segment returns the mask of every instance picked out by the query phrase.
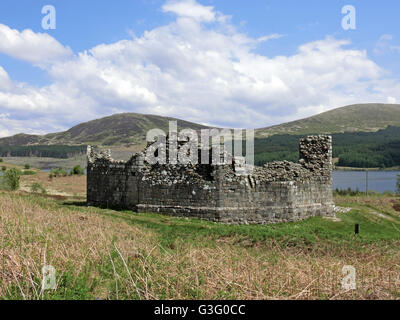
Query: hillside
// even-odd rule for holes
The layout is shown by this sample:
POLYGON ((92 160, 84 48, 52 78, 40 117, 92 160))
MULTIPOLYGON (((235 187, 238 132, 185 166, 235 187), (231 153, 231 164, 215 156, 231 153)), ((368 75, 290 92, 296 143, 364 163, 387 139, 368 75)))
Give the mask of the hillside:
POLYGON ((42 137, 37 135, 32 135, 26 134, 20 133, 22 134, 17 134, 13 136, 2 138, 0 138, 0 146, 13 146, 30 145, 37 144, 41 142, 42 137))
MULTIPOLYGON (((400 127, 388 126, 387 128, 379 130, 375 132, 356 132, 336 133, 332 134, 333 144, 333 157, 338 159, 337 165, 342 167, 375 168, 388 168, 400 166, 400 127)), ((283 134, 279 135, 275 135, 265 138, 255 138, 255 164, 260 165, 274 161, 288 160, 296 162, 298 159, 298 142, 302 135, 296 135, 283 134)))
POLYGON ((275 134, 292 134, 296 135, 315 134, 325 134, 349 132, 375 132, 388 126, 400 126, 400 104, 356 104, 339 108, 326 112, 307 118, 270 127, 262 128, 256 130, 256 136, 261 138, 271 136, 275 134))
MULTIPOLYGON (((121 113, 79 124, 64 132, 52 133, 41 136, 37 135, 19 134, 10 137, 0 138, 0 146, 45 145, 70 145, 91 144, 108 146, 137 145, 144 143, 147 131, 154 128, 159 128, 167 132, 169 120, 177 120, 179 129, 190 128, 197 130, 209 127, 195 123, 168 117, 152 115, 145 115, 134 113, 121 113)), ((270 127, 256 129, 256 137, 261 138, 279 134, 303 135, 312 134, 354 132, 375 132, 390 126, 400 126, 400 104, 359 104, 339 108, 307 118, 270 127)))
POLYGON ((206 126, 178 119, 153 115, 145 115, 133 113, 121 113, 79 124, 64 132, 54 133, 48 134, 43 136, 20 134, 0 139, 0 146, 43 145, 68 145, 91 144, 102 145, 107 146, 129 144, 140 144, 144 142, 146 137, 147 132, 151 129, 158 128, 168 132, 169 121, 176 120, 178 123, 178 129, 189 128, 196 130, 207 128, 206 126))

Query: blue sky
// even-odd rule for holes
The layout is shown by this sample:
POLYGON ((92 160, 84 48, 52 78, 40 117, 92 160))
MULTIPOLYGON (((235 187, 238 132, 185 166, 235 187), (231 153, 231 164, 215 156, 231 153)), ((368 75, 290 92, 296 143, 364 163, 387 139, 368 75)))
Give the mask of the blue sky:
POLYGON ((263 127, 308 116, 350 103, 369 102, 400 102, 400 40, 398 16, 400 9, 400 1, 365 1, 273 0, 269 1, 175 0, 61 1, 1 0, 0 5, 0 137, 19 132, 42 133, 63 130, 78 123, 118 112, 138 112, 173 116, 207 124, 232 127, 263 127), (341 12, 343 5, 353 5, 356 10, 356 30, 343 30, 341 21, 344 16, 341 12), (53 5, 56 10, 56 30, 43 30, 41 23, 44 16, 41 12, 43 5, 53 5))

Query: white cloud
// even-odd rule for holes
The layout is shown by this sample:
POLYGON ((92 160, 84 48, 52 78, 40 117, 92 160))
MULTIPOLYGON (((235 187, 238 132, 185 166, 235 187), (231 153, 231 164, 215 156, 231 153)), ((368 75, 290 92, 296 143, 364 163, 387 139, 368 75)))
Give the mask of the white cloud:
POLYGON ((45 33, 35 33, 29 29, 24 30, 20 33, 18 30, 12 29, 3 24, 0 24, 0 52, 21 60, 27 61, 37 65, 41 65, 57 61, 61 58, 68 58, 72 53, 71 49, 60 44, 59 42, 49 35, 45 33))
POLYGON ((397 99, 393 97, 389 96, 387 99, 387 103, 392 104, 396 104, 397 103, 397 99))
POLYGON ((373 50, 374 54, 378 54, 376 55, 383 54, 389 47, 389 43, 393 40, 393 36, 389 34, 384 34, 382 35, 381 35, 375 46, 373 50))
POLYGON ((390 52, 395 52, 400 53, 400 46, 398 45, 393 45, 391 44, 394 39, 394 36, 389 34, 383 34, 379 39, 374 48, 373 52, 378 55, 379 55, 390 52))
POLYGON ((12 82, 9 77, 8 73, 0 66, 0 90, 10 90, 12 86, 12 82))
POLYGON ((175 14, 181 17, 187 17, 192 18, 198 21, 212 22, 216 20, 216 14, 212 6, 204 6, 198 3, 194 0, 185 0, 183 1, 169 1, 161 7, 164 12, 170 12, 175 14))
MULTIPOLYGON (((137 112, 173 116, 197 122, 230 127, 262 127, 308 116, 347 104, 368 102, 400 101, 400 83, 395 79, 386 78, 386 73, 368 57, 366 51, 352 49, 350 41, 337 39, 331 37, 304 44, 293 55, 270 57, 255 53, 254 49, 260 42, 279 38, 278 33, 255 39, 238 32, 233 26, 217 20, 220 15, 211 7, 203 6, 194 1, 168 2, 162 9, 179 14, 175 22, 145 32, 142 36, 109 44, 101 44, 87 51, 66 57, 53 55, 52 63, 45 68, 54 81, 51 85, 38 88, 19 83, 12 83, 4 69, 0 68, 0 113, 8 114, 7 119, 0 119, 0 134, 17 132, 21 129, 26 132, 58 131, 80 122, 119 112, 137 112), (216 22, 216 26, 212 28, 204 23, 216 22)), ((40 34, 34 34, 33 38, 41 39, 40 34)))
POLYGON ((268 36, 263 36, 257 39, 257 42, 260 43, 268 41, 272 39, 278 39, 282 37, 283 37, 283 35, 275 33, 276 34, 266 35, 268 36))

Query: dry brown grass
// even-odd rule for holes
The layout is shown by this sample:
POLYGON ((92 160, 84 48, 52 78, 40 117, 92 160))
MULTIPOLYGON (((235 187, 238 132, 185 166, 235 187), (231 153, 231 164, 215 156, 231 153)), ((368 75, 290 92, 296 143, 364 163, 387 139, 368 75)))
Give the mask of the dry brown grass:
MULTIPOLYGON (((0 288, 0 296, 5 297, 9 291, 10 286, 16 286, 21 296, 28 299, 33 298, 41 298, 43 294, 40 290, 41 284, 37 282, 41 277, 41 270, 44 265, 53 265, 60 276, 64 272, 73 270, 75 276, 83 273, 88 265, 98 265, 109 263, 110 253, 117 248, 124 259, 131 259, 139 249, 147 250, 147 246, 151 243, 151 233, 145 232, 122 221, 107 218, 89 211, 85 212, 76 212, 63 208, 45 209, 37 203, 30 201, 25 198, 4 193, 0 197, 0 217, 1 253, 0 266, 2 282, 0 288)), ((108 278, 100 284, 96 290, 100 294, 105 290, 108 278)), ((99 278, 99 274, 93 273, 92 278, 99 278)), ((107 298, 107 292, 103 298, 107 298)))
POLYGON ((27 175, 21 177, 21 190, 27 191, 29 192, 33 183, 40 183, 46 190, 48 194, 62 195, 84 197, 86 196, 86 176, 84 175, 80 176, 76 175, 61 177, 55 177, 52 179, 49 178, 49 173, 38 170, 33 170, 37 172, 35 175, 27 175))
MULTIPOLYGON (((69 272, 77 279, 84 273, 90 298, 115 299, 136 298, 147 299, 398 299, 400 295, 400 251, 390 244, 380 245, 361 243, 352 247, 333 244, 285 246, 271 239, 254 243, 237 240, 234 235, 216 239, 207 237, 199 241, 188 241, 178 238, 169 247, 163 247, 158 240, 156 232, 138 224, 133 224, 134 218, 130 213, 92 208, 80 208, 63 206, 50 199, 2 192, 0 196, 1 275, 0 296, 17 297, 29 299, 49 298, 40 289, 41 267, 49 263, 56 268, 59 287, 56 291, 58 298, 72 298, 61 290, 66 290, 62 282, 62 274, 69 272), (355 266, 357 273, 357 289, 348 291, 341 288, 342 268, 346 265, 355 266)), ((76 298, 87 298, 86 294, 77 292, 76 298)), ((78 286, 78 280, 70 287, 78 286)))
POLYGON ((190 246, 181 242, 172 253, 165 255, 162 264, 153 264, 149 266, 152 274, 158 274, 164 271, 165 277, 154 283, 154 295, 157 296, 157 292, 163 292, 162 298, 186 299, 188 296, 199 299, 215 299, 219 298, 236 299, 398 299, 400 282, 400 257, 399 253, 389 259, 381 249, 371 247, 369 254, 361 254, 356 250, 343 251, 341 256, 328 254, 323 255, 317 254, 301 249, 281 249, 278 244, 262 248, 252 249, 222 244, 212 248, 190 246), (341 282, 343 277, 342 268, 346 265, 353 265, 356 269, 357 290, 342 290, 341 282))
MULTIPOLYGON (((84 175, 80 176, 78 175, 55 177, 52 179, 49 178, 49 172, 45 172, 41 170, 34 168, 30 168, 29 171, 33 171, 37 174, 31 175, 22 175, 20 179, 20 189, 23 191, 30 192, 32 184, 37 183, 43 186, 48 194, 53 195, 58 195, 78 197, 86 197, 86 176, 84 175)), ((18 168, 22 171, 26 170, 22 167, 14 164, 4 162, 0 163, 0 167, 5 166, 8 170, 11 168, 18 168)))
POLYGON ((397 207, 400 203, 400 197, 396 196, 381 196, 383 195, 368 196, 362 195, 364 196, 335 196, 335 202, 341 204, 355 204, 364 205, 377 208, 395 216, 400 217, 400 213, 397 207))

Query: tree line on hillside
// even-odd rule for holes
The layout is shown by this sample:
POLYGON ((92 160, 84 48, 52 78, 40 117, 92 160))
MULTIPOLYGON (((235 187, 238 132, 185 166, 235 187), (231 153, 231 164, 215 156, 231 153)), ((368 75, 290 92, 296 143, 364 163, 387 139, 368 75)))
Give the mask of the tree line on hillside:
POLYGON ((86 145, 75 146, 61 145, 33 145, 31 146, 0 146, 0 156, 5 157, 33 157, 31 156, 40 157, 63 158, 67 158, 86 153, 86 145))
MULTIPOLYGON (((400 166, 400 127, 389 126, 385 129, 380 130, 376 132, 358 132, 350 133, 332 134, 333 142, 333 158, 339 158, 338 166, 376 168, 385 168, 389 167, 400 166)), ((286 160, 297 162, 298 158, 298 147, 299 139, 304 136, 296 135, 275 135, 270 137, 255 140, 255 165, 262 165, 268 162, 286 160)))

